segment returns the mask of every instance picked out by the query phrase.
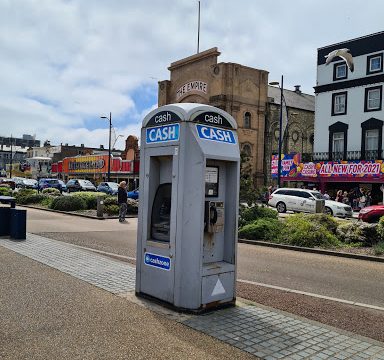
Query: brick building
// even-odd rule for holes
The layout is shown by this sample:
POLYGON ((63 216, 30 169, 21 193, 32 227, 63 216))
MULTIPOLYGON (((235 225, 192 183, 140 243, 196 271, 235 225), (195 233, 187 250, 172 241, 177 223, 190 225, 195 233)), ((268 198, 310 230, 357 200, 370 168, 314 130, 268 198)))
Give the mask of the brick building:
MULTIPOLYGON (((314 135, 315 101, 315 96, 301 92, 300 86, 296 86, 294 91, 283 89, 283 95, 285 100, 287 112, 285 119, 287 123, 282 139, 282 154, 300 153, 303 161, 309 161, 313 153, 314 135)), ((271 157, 278 154, 279 123, 280 111, 280 100, 281 93, 279 88, 272 86, 268 86, 268 100, 266 116, 265 135, 265 184, 272 184, 271 173, 271 157)), ((283 111, 286 111, 284 106, 283 111)))
POLYGON ((249 162, 255 185, 260 186, 264 184, 264 152, 265 116, 267 100, 268 78, 268 72, 234 63, 218 63, 217 59, 220 54, 216 47, 170 64, 170 80, 159 81, 158 105, 162 106, 168 104, 181 102, 200 103, 211 105, 223 109, 234 117, 238 125, 238 134, 241 151, 249 152, 249 162))

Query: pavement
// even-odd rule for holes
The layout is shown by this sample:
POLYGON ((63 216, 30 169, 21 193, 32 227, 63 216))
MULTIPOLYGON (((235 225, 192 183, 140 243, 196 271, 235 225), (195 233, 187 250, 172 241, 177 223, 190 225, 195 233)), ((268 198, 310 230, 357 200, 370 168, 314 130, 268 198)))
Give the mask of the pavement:
POLYGON ((135 297, 134 292, 135 270, 134 266, 69 244, 36 235, 28 234, 26 241, 13 241, 4 238, 0 239, 0 270, 1 278, 0 307, 0 359, 161 359, 246 359, 257 358, 269 360, 276 359, 371 359, 384 360, 384 343, 360 336, 248 301, 238 299, 237 306, 203 315, 188 315, 176 313, 135 297))

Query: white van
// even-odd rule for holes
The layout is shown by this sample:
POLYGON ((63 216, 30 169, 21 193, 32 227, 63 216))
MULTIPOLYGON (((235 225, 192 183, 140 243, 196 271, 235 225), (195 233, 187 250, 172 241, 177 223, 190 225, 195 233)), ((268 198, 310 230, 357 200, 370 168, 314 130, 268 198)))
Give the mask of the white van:
POLYGON ((284 188, 279 188, 272 193, 269 197, 268 205, 276 208, 279 213, 282 213, 288 211, 315 213, 316 199, 323 199, 325 200, 325 205, 324 212, 330 215, 342 217, 352 217, 352 208, 348 205, 338 202, 324 199, 321 193, 317 191, 304 189, 284 188))

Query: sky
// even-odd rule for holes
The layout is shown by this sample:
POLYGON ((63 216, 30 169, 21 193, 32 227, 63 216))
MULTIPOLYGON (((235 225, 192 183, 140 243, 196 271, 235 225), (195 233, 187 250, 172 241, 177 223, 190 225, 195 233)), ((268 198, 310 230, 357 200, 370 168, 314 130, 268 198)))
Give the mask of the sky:
MULTIPOLYGON (((169 79, 168 67, 173 62, 197 53, 198 0, 0 0, 0 136, 20 137, 24 134, 35 135, 40 141, 50 140, 52 145, 64 144, 108 147, 108 120, 99 117, 111 114, 116 148, 124 149, 124 140, 130 133, 139 137, 141 121, 148 112, 157 107, 157 81, 169 79)), ((317 48, 384 30, 383 19, 384 1, 372 0, 368 3, 359 0, 273 0, 201 0, 200 52, 216 46, 221 53, 218 62, 232 62, 269 71, 269 81, 279 81, 284 74, 284 88, 293 89, 294 85, 301 85, 304 92, 312 94, 316 81, 316 64, 317 48)))

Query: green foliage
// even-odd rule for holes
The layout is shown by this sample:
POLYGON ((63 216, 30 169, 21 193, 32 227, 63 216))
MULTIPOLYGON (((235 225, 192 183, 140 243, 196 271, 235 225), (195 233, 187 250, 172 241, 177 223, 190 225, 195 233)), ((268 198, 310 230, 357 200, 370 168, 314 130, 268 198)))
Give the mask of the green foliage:
POLYGON ((55 210, 66 211, 70 211, 85 210, 87 209, 87 205, 84 199, 80 197, 72 196, 61 196, 63 197, 58 197, 54 198, 52 202, 50 207, 55 210))
POLYGON ((323 224, 319 221, 315 221, 304 214, 296 214, 289 217, 286 221, 283 237, 284 242, 290 245, 306 247, 332 247, 339 246, 339 242, 336 236, 323 224))
POLYGON ((382 241, 373 246, 373 250, 375 255, 384 255, 384 241, 382 241))
POLYGON ((275 210, 263 206, 259 206, 255 205, 256 206, 248 207, 241 207, 239 213, 239 228, 244 226, 256 220, 257 219, 263 218, 274 219, 278 219, 278 214, 275 210))
POLYGON ((37 190, 31 189, 21 189, 14 193, 14 194, 17 203, 23 203, 20 201, 24 201, 21 199, 27 196, 37 194, 37 190))
POLYGON ((109 195, 107 196, 106 196, 104 200, 104 204, 105 206, 114 205, 118 205, 117 198, 117 196, 109 195))
POLYGON ((47 195, 39 194, 29 194, 31 195, 26 195, 20 198, 18 203, 22 205, 34 204, 38 204, 43 202, 48 196, 47 195))
POLYGON ((240 202, 245 203, 249 206, 255 205, 257 199, 257 195, 255 191, 255 187, 254 186, 252 173, 251 169, 252 169, 251 165, 249 161, 249 157, 245 154, 241 152, 240 175, 240 192, 239 194, 240 202))
POLYGON ((109 204, 104 207, 104 212, 108 214, 110 216, 118 215, 119 213, 119 206, 116 204, 109 204))
POLYGON ((54 199, 54 197, 50 196, 44 196, 44 197, 39 203, 40 205, 45 207, 50 208, 52 203, 54 199))
POLYGON ((0 189, 0 196, 12 196, 12 189, 8 186, 1 186, 0 189))
POLYGON ((329 230, 332 234, 336 234, 337 227, 339 226, 340 222, 333 217, 334 216, 327 215, 323 213, 318 213, 316 214, 303 214, 307 219, 308 221, 313 222, 317 224, 322 225, 329 230))
POLYGON ((59 190, 55 188, 46 188, 42 190, 43 195, 44 194, 48 194, 54 196, 60 196, 61 194, 59 190))
POLYGON ((137 214, 138 212, 138 200, 130 199, 128 199, 127 202, 127 213, 130 214, 137 214))
POLYGON ((239 230, 239 238, 241 238, 257 240, 278 241, 280 237, 282 232, 283 224, 276 219, 268 218, 260 218, 244 226, 239 230))
POLYGON ((377 232, 379 236, 383 241, 384 239, 384 216, 382 216, 379 221, 377 228, 377 232))
POLYGON ((370 224, 362 222, 348 222, 338 226, 336 233, 337 236, 340 241, 345 244, 352 244, 359 243, 363 246, 371 246, 378 242, 379 238, 378 229, 378 224, 370 224))
POLYGON ((38 196, 44 196, 42 195, 37 193, 37 191, 32 189, 20 189, 20 190, 14 193, 14 195, 17 204, 25 205, 28 204, 34 204, 39 202, 39 201, 43 198, 38 196))
POLYGON ((104 198, 108 195, 102 192, 74 192, 76 193, 72 193, 69 197, 74 198, 79 198, 83 200, 86 204, 86 209, 97 209, 97 198, 100 197, 104 198))

